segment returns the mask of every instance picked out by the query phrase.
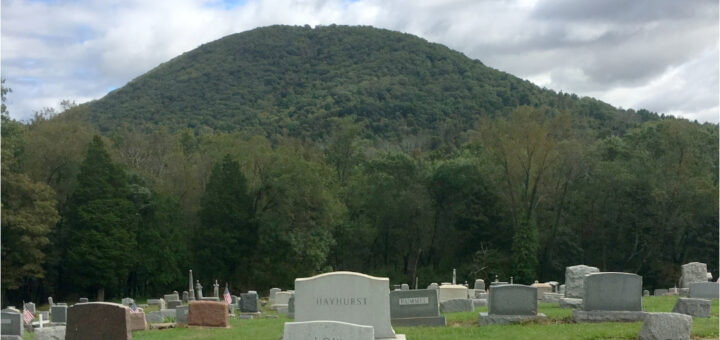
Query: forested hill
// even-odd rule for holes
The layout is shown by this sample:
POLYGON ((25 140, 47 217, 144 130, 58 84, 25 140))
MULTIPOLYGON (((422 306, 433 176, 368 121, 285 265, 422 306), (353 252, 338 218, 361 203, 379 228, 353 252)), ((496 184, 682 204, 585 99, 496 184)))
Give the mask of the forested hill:
POLYGON ((478 117, 504 115, 521 105, 542 106, 568 111, 584 119, 582 125, 591 126, 597 137, 621 134, 629 127, 658 116, 643 110, 638 113, 620 110, 600 101, 542 89, 529 82, 486 66, 444 46, 407 34, 369 27, 333 26, 323 27, 272 26, 231 35, 206 44, 164 63, 104 97, 89 104, 91 122, 106 133, 124 122, 134 126, 165 126, 173 130, 188 127, 197 131, 205 127, 221 131, 246 131, 270 135, 281 134, 317 140, 324 137, 329 128, 327 117, 352 116, 367 128, 368 133, 386 139, 395 139, 408 135, 435 134, 439 126, 460 126, 460 130, 471 128, 478 117))

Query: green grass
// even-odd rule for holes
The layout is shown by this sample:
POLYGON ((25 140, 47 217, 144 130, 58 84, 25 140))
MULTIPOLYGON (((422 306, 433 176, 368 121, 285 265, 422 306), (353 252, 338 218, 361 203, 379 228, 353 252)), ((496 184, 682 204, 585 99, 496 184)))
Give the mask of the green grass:
MULTIPOLYGON (((642 322, 626 323, 574 323, 571 318, 572 313, 571 309, 559 309, 556 304, 548 304, 540 303, 538 312, 546 314, 548 320, 538 323, 530 323, 509 325, 477 326, 478 313, 487 311, 486 307, 477 308, 474 312, 454 313, 445 314, 448 327, 395 327, 396 333, 406 335, 408 340, 432 340, 492 339, 635 339, 642 325, 642 322)), ((276 318, 263 318, 252 320, 241 320, 231 319, 229 323, 230 327, 222 329, 202 328, 178 328, 166 330, 152 330, 133 333, 133 339, 152 340, 229 339, 278 340, 282 335, 283 323, 292 320, 280 316, 276 318)), ((693 318, 692 339, 717 339, 720 334, 718 327, 720 320, 718 316, 718 300, 712 300, 711 318, 693 318)), ((643 310, 650 312, 671 312, 677 297, 669 296, 665 297, 643 297, 643 310)), ((278 315, 271 311, 266 311, 265 315, 278 315)), ((33 339, 30 335, 24 339, 33 339)))

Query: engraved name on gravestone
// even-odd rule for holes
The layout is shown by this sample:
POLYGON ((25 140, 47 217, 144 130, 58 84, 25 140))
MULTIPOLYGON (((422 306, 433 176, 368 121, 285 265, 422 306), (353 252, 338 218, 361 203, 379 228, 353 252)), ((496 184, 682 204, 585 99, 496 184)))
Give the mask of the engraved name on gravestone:
POLYGON ((415 326, 446 326, 445 317, 439 314, 438 291, 431 289, 421 289, 423 290, 399 291, 394 291, 390 292, 390 303, 391 321, 394 326, 402 327, 415 326))
POLYGON ((380 278, 353 272, 331 272, 307 278, 299 278, 295 280, 295 321, 309 321, 324 320, 339 321, 362 325, 374 326, 375 338, 397 338, 390 322, 389 283, 389 278, 380 278))

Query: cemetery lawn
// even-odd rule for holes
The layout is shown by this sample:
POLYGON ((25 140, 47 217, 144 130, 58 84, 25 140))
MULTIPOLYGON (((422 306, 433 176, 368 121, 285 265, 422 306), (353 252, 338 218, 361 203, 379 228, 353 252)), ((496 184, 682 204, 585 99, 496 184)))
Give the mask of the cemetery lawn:
MULTIPOLYGON (((533 323, 509 325, 477 326, 478 312, 488 312, 486 307, 477 308, 474 312, 454 313, 445 314, 448 327, 395 327, 396 333, 406 335, 408 340, 502 339, 636 339, 643 322, 625 323, 573 323, 571 319, 572 311, 568 309, 559 309, 556 304, 539 303, 539 312, 545 314, 548 319, 541 323, 533 323)), ((148 340, 219 339, 278 340, 282 335, 283 323, 291 320, 280 316, 276 318, 262 318, 254 320, 230 319, 230 328, 220 329, 202 328, 178 328, 166 330, 152 330, 133 333, 133 340, 148 340)), ((692 339, 718 339, 720 333, 718 328, 719 322, 718 300, 712 300, 711 318, 693 318, 692 339)), ((670 312, 678 297, 643 297, 643 310, 650 312, 670 312)), ((276 316, 275 312, 269 311, 264 314, 276 316)), ((31 335, 27 333, 24 339, 32 339, 31 335)))

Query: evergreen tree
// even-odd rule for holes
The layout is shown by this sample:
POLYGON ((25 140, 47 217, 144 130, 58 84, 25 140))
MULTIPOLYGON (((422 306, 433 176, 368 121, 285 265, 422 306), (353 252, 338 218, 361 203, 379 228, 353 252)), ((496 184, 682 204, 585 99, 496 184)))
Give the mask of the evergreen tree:
POLYGON ((86 158, 83 162, 77 180, 78 184, 69 201, 62 228, 66 236, 66 251, 64 275, 73 288, 82 290, 97 289, 99 301, 103 299, 106 286, 111 289, 124 287, 137 252, 136 241, 137 211, 129 196, 127 177, 123 170, 113 163, 100 137, 95 136, 89 146, 86 158))
POLYGON ((239 162, 233 160, 230 155, 226 155, 221 162, 213 167, 204 195, 201 200, 201 207, 199 213, 200 225, 197 229, 193 238, 198 277, 224 280, 241 284, 248 281, 252 265, 252 258, 258 237, 256 228, 253 224, 251 215, 252 201, 247 189, 247 180, 240 170, 239 162))

